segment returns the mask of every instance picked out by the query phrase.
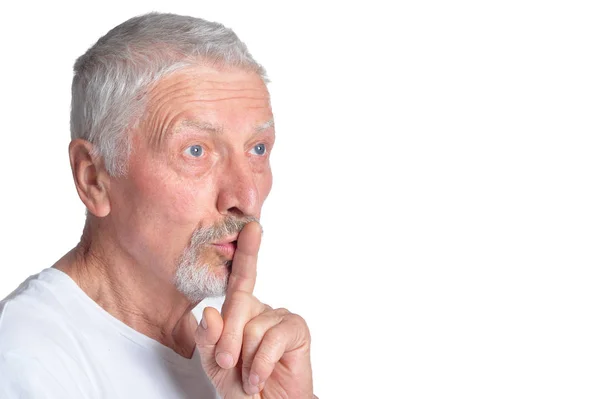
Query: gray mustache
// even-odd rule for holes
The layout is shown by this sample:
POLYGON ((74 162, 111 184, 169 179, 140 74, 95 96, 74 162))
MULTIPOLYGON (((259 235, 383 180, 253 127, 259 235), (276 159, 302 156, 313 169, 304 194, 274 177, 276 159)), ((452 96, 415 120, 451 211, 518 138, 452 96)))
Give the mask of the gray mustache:
POLYGON ((190 248, 198 248, 204 245, 215 242, 232 235, 239 233, 247 223, 254 221, 259 222, 257 218, 251 216, 243 217, 226 216, 221 222, 209 227, 202 227, 195 230, 190 240, 190 248))

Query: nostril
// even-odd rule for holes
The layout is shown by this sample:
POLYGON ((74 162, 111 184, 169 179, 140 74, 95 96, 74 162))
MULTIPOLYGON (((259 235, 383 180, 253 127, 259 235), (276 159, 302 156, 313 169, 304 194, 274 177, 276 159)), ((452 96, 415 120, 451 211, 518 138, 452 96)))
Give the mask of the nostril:
POLYGON ((227 212, 231 215, 234 216, 239 217, 243 217, 246 215, 237 207, 230 207, 227 212))

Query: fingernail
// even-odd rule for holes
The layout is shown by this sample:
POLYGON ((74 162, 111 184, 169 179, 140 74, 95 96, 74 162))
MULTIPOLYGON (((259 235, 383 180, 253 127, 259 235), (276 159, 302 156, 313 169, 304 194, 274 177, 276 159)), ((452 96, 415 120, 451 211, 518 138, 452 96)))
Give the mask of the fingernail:
POLYGON ((253 386, 258 386, 259 384, 259 377, 256 373, 252 372, 249 377, 249 384, 253 386))
POLYGON ((206 330, 208 326, 207 327, 207 323, 205 319, 204 320, 204 316, 201 320, 201 324, 202 328, 206 330))
POLYGON ((220 367, 227 369, 231 368, 233 365, 233 359, 231 355, 229 353, 225 352, 221 352, 216 355, 216 360, 220 367))

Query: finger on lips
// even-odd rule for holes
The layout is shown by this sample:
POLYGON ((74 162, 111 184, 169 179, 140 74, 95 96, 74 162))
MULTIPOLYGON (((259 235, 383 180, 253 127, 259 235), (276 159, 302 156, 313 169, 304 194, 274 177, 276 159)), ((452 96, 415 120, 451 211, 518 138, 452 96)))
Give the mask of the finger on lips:
POLYGON ((234 367, 239 359, 242 345, 244 327, 249 320, 264 311, 264 307, 252 294, 256 279, 257 257, 261 239, 262 229, 259 223, 251 222, 244 226, 238 237, 237 246, 232 263, 232 270, 229 278, 227 291, 222 311, 224 327, 216 349, 215 356, 216 362, 223 368, 228 369, 234 367))
POLYGON ((262 231, 261 226, 254 221, 246 225, 239 234, 226 296, 221 315, 214 308, 206 308, 203 313, 202 326, 196 338, 198 344, 203 346, 205 354, 210 355, 212 366, 227 369, 233 368, 242 357, 242 383, 247 394, 254 394, 260 391, 285 352, 293 350, 310 340, 303 331, 309 331, 303 319, 285 309, 273 309, 259 301, 252 294, 256 280, 256 266, 262 231))
POLYGON ((236 250, 232 262, 232 270, 229 279, 227 291, 227 296, 236 291, 242 291, 252 293, 256 282, 256 275, 258 251, 260 246, 262 231, 260 224, 256 222, 250 222, 244 226, 238 237, 236 250))

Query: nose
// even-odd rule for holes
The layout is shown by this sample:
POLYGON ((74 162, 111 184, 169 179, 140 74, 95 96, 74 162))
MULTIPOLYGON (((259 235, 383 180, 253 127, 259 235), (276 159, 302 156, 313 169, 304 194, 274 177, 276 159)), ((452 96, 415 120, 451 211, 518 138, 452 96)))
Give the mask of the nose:
POLYGON ((230 158, 229 162, 222 172, 219 184, 219 192, 217 200, 217 208, 219 212, 224 215, 228 214, 238 216, 252 216, 257 217, 260 211, 260 201, 255 176, 248 161, 245 156, 241 155, 230 158))

